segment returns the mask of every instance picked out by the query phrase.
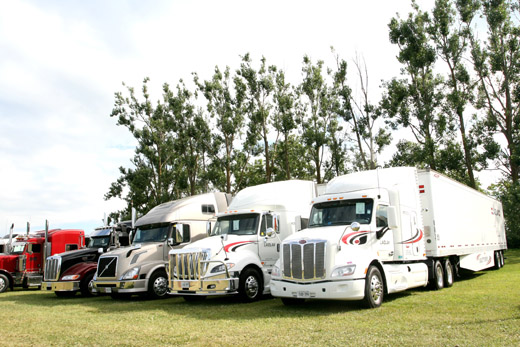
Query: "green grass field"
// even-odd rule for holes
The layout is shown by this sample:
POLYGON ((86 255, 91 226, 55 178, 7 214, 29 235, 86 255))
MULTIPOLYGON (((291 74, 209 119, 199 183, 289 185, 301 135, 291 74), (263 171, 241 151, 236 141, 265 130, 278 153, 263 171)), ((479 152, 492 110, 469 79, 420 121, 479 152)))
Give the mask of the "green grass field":
POLYGON ((177 297, 156 301, 138 299, 130 301, 116 301, 108 297, 59 299, 52 293, 33 290, 16 290, 0 294, 0 319, 2 332, 0 342, 1 346, 60 345, 125 345, 138 346, 161 345, 185 345, 236 346, 248 345, 267 346, 296 345, 403 346, 520 346, 520 250, 509 250, 506 254, 506 266, 498 271, 491 270, 468 275, 456 281, 453 287, 439 291, 419 289, 386 296, 382 308, 369 310, 354 302, 324 301, 312 301, 296 307, 285 307, 279 299, 268 298, 252 304, 237 303, 232 297, 217 297, 194 303, 188 303, 177 297))

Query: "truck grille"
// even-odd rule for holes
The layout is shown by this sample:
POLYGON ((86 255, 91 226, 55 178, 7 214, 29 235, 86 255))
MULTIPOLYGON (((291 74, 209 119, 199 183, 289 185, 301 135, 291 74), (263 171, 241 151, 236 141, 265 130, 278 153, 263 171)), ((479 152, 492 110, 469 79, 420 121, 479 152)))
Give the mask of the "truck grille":
POLYGON ((172 278, 176 277, 180 280, 200 280, 207 270, 208 264, 202 261, 208 261, 210 257, 210 251, 209 250, 186 251, 172 254, 171 255, 170 271, 174 271, 172 278))
POLYGON ((322 240, 312 240, 307 242, 296 241, 285 243, 283 245, 283 253, 282 257, 283 265, 283 277, 287 279, 298 280, 309 280, 324 279, 326 274, 325 269, 325 257, 326 241, 322 240))
POLYGON ((111 278, 116 277, 117 259, 117 257, 101 257, 99 260, 98 265, 97 278, 104 278, 106 277, 111 278))
POLYGON ((61 264, 62 260, 61 256, 51 256, 46 259, 44 275, 44 279, 47 281, 57 281, 59 278, 61 268, 61 264))

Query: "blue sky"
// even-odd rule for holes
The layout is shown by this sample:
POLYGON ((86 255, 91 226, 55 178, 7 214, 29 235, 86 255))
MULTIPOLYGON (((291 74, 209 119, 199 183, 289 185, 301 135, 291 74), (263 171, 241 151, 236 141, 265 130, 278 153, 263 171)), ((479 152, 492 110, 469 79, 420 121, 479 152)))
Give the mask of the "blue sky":
MULTIPOLYGON (((303 55, 308 54, 314 60, 323 59, 329 67, 333 64, 331 45, 341 57, 350 61, 358 54, 366 59, 373 98, 378 99, 380 81, 397 76, 400 68, 394 57, 398 51, 389 43, 387 24, 397 11, 404 17, 410 10, 409 1, 148 1, 0 1, 0 235, 6 234, 12 222, 16 230, 23 231, 28 220, 34 230, 42 228, 47 218, 51 227, 68 227, 83 228, 88 232, 100 225, 104 214, 122 208, 124 203, 116 200, 104 201, 103 196, 119 175, 118 166, 129 166, 135 142, 126 129, 117 127, 115 119, 110 118, 115 92, 124 91, 123 82, 140 90, 144 77, 151 77, 150 85, 153 99, 159 99, 161 85, 166 82, 174 86, 181 78, 190 82, 192 72, 197 72, 201 78, 210 78, 215 66, 237 68, 240 62, 239 56, 249 52, 256 62, 265 55, 267 61, 283 69, 294 84, 299 82, 303 55)), ((432 1, 418 2, 432 5, 432 1)), ((351 79, 356 79, 352 68, 351 79)))

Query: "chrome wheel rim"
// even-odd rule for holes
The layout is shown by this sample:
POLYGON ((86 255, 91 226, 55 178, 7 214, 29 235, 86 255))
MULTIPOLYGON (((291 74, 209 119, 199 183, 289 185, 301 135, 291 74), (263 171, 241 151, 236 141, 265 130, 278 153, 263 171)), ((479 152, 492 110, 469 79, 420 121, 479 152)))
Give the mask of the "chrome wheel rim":
POLYGON ((157 277, 159 278, 156 278, 153 285, 154 291, 156 295, 161 296, 165 295, 167 291, 167 282, 166 278, 162 277, 157 277))
POLYGON ((450 284, 453 282, 453 269, 451 263, 447 262, 449 263, 446 263, 446 281, 449 285, 450 284))
POLYGON ((0 292, 2 292, 6 287, 6 280, 5 282, 4 278, 0 277, 0 292))
POLYGON ((378 275, 374 275, 371 277, 370 284, 370 293, 374 303, 378 304, 381 300, 382 298, 383 288, 381 280, 378 275))
POLYGON ((254 298, 258 294, 259 288, 259 284, 257 278, 254 276, 249 276, 245 281, 245 291, 246 295, 250 298, 254 298))
POLYGON ((437 284, 439 288, 443 286, 443 273, 442 268, 441 266, 437 266, 436 269, 437 284))

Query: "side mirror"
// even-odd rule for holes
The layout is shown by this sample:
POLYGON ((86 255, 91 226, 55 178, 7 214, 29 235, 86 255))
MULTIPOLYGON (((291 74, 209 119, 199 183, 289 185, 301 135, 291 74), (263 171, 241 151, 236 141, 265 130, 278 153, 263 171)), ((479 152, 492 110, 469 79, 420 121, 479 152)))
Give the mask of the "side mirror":
POLYGON ((389 206, 387 209, 388 227, 391 229, 397 229, 398 227, 398 223, 396 207, 394 206, 389 206))
POLYGON ((297 232, 301 230, 302 230, 302 220, 300 215, 299 215, 295 217, 295 232, 297 232))
POLYGON ((102 254, 104 252, 103 248, 98 248, 97 252, 100 254, 102 254))
POLYGON ((175 229, 175 243, 178 244, 182 243, 184 239, 184 228, 183 224, 176 224, 175 229))
POLYGON ((207 236, 211 236, 211 223, 209 220, 206 225, 206 232, 207 236))
POLYGON ((279 233, 280 233, 280 215, 275 213, 272 213, 273 221, 273 228, 274 232, 279 233))
POLYGON ((172 238, 168 238, 167 243, 168 246, 174 246, 174 239, 172 238))
POLYGON ((353 222, 350 226, 353 231, 359 231, 360 227, 360 223, 356 222, 353 222))
POLYGON ((270 238, 274 236, 275 234, 275 232, 273 228, 267 228, 266 232, 266 236, 270 238))

